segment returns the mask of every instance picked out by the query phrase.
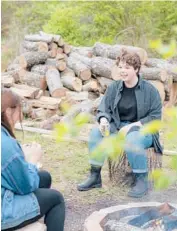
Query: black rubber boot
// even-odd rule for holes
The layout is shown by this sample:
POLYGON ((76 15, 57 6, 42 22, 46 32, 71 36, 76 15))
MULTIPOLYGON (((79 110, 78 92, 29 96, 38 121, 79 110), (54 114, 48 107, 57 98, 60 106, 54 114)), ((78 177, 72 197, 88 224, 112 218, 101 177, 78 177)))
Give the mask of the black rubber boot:
POLYGON ((135 176, 136 176, 136 180, 135 184, 131 189, 128 194, 129 197, 140 198, 145 195, 147 194, 148 190, 148 173, 136 173, 135 176))
POLYGON ((97 166, 95 166, 91 165, 90 175, 87 180, 77 186, 78 191, 87 191, 94 188, 100 188, 102 187, 101 172, 101 167, 97 166))

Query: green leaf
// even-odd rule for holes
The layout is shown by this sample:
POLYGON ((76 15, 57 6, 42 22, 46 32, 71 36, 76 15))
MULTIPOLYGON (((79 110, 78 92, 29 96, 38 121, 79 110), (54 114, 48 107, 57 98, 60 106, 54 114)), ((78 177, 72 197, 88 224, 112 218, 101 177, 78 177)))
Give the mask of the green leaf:
POLYGON ((158 132, 159 132, 159 131, 162 127, 163 126, 163 122, 159 120, 152 120, 154 121, 150 122, 142 127, 141 130, 140 130, 143 135, 150 134, 154 134, 158 132))

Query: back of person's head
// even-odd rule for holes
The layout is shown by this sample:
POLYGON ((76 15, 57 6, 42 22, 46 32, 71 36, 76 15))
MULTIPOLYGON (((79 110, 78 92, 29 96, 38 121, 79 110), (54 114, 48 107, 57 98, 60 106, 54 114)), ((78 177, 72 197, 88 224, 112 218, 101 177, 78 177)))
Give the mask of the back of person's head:
POLYGON ((18 121, 22 122, 22 115, 21 102, 21 98, 16 94, 9 89, 3 88, 1 92, 1 125, 5 127, 7 129, 11 136, 15 138, 14 132, 13 132, 15 124, 18 121))
POLYGON ((123 49, 122 48, 121 53, 117 58, 116 63, 118 66, 120 61, 123 62, 127 63, 128 65, 133 66, 134 70, 137 70, 137 74, 138 76, 141 66, 141 62, 140 58, 138 54, 133 52, 129 52, 125 49, 123 49))

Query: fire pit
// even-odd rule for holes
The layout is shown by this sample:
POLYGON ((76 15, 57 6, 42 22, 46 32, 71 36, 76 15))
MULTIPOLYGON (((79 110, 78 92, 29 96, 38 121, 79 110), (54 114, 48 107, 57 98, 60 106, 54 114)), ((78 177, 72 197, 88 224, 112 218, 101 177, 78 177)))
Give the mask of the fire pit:
POLYGON ((85 231, 138 231, 142 230, 151 231, 171 231, 177 230, 177 205, 173 204, 153 202, 149 202, 147 203, 130 203, 126 205, 115 206, 95 212, 89 217, 87 219, 84 226, 85 231))

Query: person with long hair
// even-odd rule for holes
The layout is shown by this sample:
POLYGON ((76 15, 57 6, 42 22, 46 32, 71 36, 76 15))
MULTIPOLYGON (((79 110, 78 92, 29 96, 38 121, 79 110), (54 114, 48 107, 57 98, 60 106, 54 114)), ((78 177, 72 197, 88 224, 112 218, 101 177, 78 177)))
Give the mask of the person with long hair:
POLYGON ((38 171, 36 166, 37 162, 41 156, 42 152, 41 148, 39 144, 34 144, 30 149, 33 158, 28 158, 28 163, 25 157, 25 152, 28 148, 22 148, 15 136, 14 129, 15 125, 18 121, 22 122, 23 117, 20 97, 8 89, 2 89, 1 94, 1 215, 1 230, 11 231, 14 230, 19 229, 38 220, 44 216, 44 222, 47 227, 47 231, 64 231, 65 209, 65 204, 64 199, 61 193, 53 189, 50 189, 52 180, 50 174, 46 171, 38 171))

